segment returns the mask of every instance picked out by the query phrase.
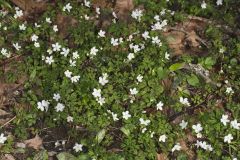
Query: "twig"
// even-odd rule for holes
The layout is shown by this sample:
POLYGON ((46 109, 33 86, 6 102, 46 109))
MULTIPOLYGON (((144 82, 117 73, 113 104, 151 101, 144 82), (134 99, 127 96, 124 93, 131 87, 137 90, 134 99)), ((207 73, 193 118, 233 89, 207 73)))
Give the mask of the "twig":
POLYGON ((9 124, 11 122, 17 117, 15 115, 14 117, 2 125, 0 128, 2 128, 9 124))

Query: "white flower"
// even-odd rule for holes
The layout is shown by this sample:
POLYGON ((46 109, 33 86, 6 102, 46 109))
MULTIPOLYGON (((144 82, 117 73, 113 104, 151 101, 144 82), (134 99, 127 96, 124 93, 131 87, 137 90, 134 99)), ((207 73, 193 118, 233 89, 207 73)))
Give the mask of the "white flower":
POLYGON ((37 24, 38 23, 34 23, 34 24, 36 28, 40 28, 42 26, 37 24))
POLYGON ((127 57, 129 61, 130 61, 135 57, 133 53, 129 53, 127 57))
POLYGON ((231 143, 231 140, 233 140, 233 138, 232 134, 228 134, 228 135, 224 137, 224 142, 231 143))
POLYGON ((116 38, 117 39, 111 38, 111 43, 114 47, 115 46, 119 45, 119 41, 118 43, 119 40, 116 38))
POLYGON ((9 58, 11 55, 11 53, 6 50, 8 49, 2 48, 1 50, 1 54, 6 57, 9 58))
POLYGON ((73 117, 71 116, 67 116, 67 122, 73 122, 73 117))
POLYGON ((76 65, 76 61, 71 59, 69 61, 71 67, 75 67, 76 65))
POLYGON ((40 46, 39 42, 34 42, 34 46, 37 48, 41 47, 40 46))
POLYGON ((222 122, 225 127, 229 121, 230 122, 229 118, 228 120, 228 115, 222 115, 222 117, 220 121, 222 122))
POLYGON ((146 31, 142 34, 142 37, 146 40, 150 38, 149 33, 150 32, 146 31))
POLYGON ((95 98, 100 97, 101 97, 101 89, 95 89, 95 87, 92 93, 92 94, 95 98))
POLYGON ((78 76, 75 76, 71 77, 71 82, 74 83, 78 82, 80 78, 79 74, 78 76))
POLYGON ((58 26, 56 25, 53 26, 53 31, 56 32, 58 32, 58 26))
POLYGON ((68 70, 67 69, 64 73, 67 78, 71 78, 72 72, 68 70))
POLYGON ((102 30, 101 29, 98 33, 98 36, 101 37, 105 37, 105 34, 106 32, 102 30))
POLYGON ((95 46, 91 48, 90 53, 91 56, 95 56, 99 50, 95 47, 95 46))
POLYGON ((193 130, 194 128, 195 133, 200 133, 203 129, 200 123, 197 124, 192 126, 193 130))
POLYGON ((135 88, 132 89, 131 87, 130 92, 131 95, 136 95, 138 92, 139 91, 135 88))
POLYGON ((54 63, 54 60, 52 56, 48 56, 50 57, 46 57, 45 62, 50 65, 50 64, 54 63))
POLYGON ((76 152, 82 151, 83 149, 83 145, 81 144, 75 143, 74 147, 73 148, 75 151, 76 152))
POLYGON ((47 51, 50 56, 53 52, 52 49, 48 49, 47 51))
POLYGON ((23 11, 18 8, 17 10, 16 8, 16 13, 14 15, 15 20, 16 19, 23 16, 23 11))
POLYGON ((153 132, 151 132, 150 136, 152 139, 155 133, 154 130, 153 132))
POLYGON ((46 110, 47 111, 50 103, 48 101, 44 100, 42 100, 42 101, 37 103, 37 108, 42 111, 46 110))
POLYGON ((53 98, 54 100, 58 102, 61 98, 60 94, 58 93, 54 93, 53 98))
POLYGON ((137 81, 140 82, 142 82, 143 76, 142 75, 138 75, 137 77, 137 81))
POLYGON ((219 53, 224 53, 225 51, 225 49, 224 48, 220 48, 219 51, 219 53))
POLYGON ((70 3, 67 3, 63 8, 64 13, 66 10, 69 12, 71 11, 72 7, 70 3))
POLYGON ((146 132, 147 128, 143 128, 141 132, 144 133, 146 132))
POLYGON ((60 46, 58 42, 54 44, 52 44, 53 51, 60 51, 61 47, 61 44, 60 46))
POLYGON ((223 0, 217 0, 216 3, 218 6, 221 5, 223 5, 223 0))
POLYGON ((37 35, 33 34, 31 37, 31 41, 36 42, 37 41, 39 37, 37 35))
POLYGON ((156 108, 157 106, 157 110, 162 110, 164 108, 162 108, 164 104, 160 101, 157 105, 156 108))
POLYGON ((0 144, 4 144, 7 139, 7 137, 5 137, 3 133, 1 133, 0 138, 0 144))
POLYGON ((86 7, 90 7, 90 1, 84 0, 84 4, 86 7))
POLYGON ((19 29, 22 31, 26 30, 26 28, 25 24, 21 24, 20 26, 19 24, 19 29))
POLYGON ((188 123, 189 122, 184 121, 183 119, 180 124, 179 124, 181 128, 181 129, 185 129, 187 127, 188 123))
POLYGON ((170 54, 167 52, 165 52, 165 59, 169 60, 170 54))
POLYGON ((227 87, 226 89, 226 93, 229 94, 233 94, 234 92, 232 88, 231 87, 227 87))
POLYGON ((152 28, 152 30, 162 30, 167 24, 167 20, 163 20, 160 24, 160 22, 156 22, 155 24, 151 26, 152 28))
POLYGON ((180 151, 181 149, 181 147, 179 143, 176 143, 173 147, 171 151, 173 152, 176 151, 180 151))
POLYGON ((100 15, 101 14, 99 6, 98 8, 97 6, 95 10, 98 15, 100 15))
POLYGON ((208 6, 207 5, 204 0, 201 4, 201 8, 204 9, 208 6))
POLYGON ((145 125, 145 126, 149 125, 149 124, 151 121, 147 119, 148 120, 145 120, 142 118, 139 119, 141 125, 145 125))
POLYGON ((65 57, 67 57, 68 53, 69 55, 70 49, 68 48, 62 48, 62 52, 59 53, 65 57))
POLYGON ((77 51, 76 51, 72 53, 73 55, 73 59, 78 59, 79 57, 79 55, 77 51))
POLYGON ((158 44, 160 47, 162 45, 161 40, 157 37, 159 36, 154 36, 156 37, 152 37, 152 43, 154 44, 158 44))
POLYGON ((127 120, 128 119, 132 116, 129 114, 129 111, 124 111, 126 112, 122 112, 123 119, 127 120))
POLYGON ((155 15, 154 18, 156 21, 160 21, 160 16, 159 15, 155 15))
POLYGON ((131 16, 135 19, 139 21, 140 21, 142 16, 143 16, 143 12, 142 14, 143 11, 139 9, 137 9, 133 11, 132 12, 131 16))
POLYGON ((164 133, 164 135, 161 135, 159 138, 159 142, 166 142, 167 137, 164 133))
POLYGON ((240 123, 238 123, 236 119, 232 121, 231 122, 231 127, 238 130, 240 129, 240 123))
POLYGON ((46 17, 45 21, 50 24, 52 23, 51 19, 48 17, 46 17))
POLYGON ((21 45, 20 47, 18 43, 13 43, 13 46, 17 51, 21 49, 21 45))
POLYGON ((103 97, 99 97, 98 96, 97 101, 101 106, 105 103, 105 98, 103 97))
POLYGON ((55 106, 56 112, 62 112, 63 111, 65 107, 62 103, 58 103, 56 107, 55 106))
POLYGON ((184 104, 182 105, 190 106, 190 104, 187 98, 180 97, 180 103, 184 104))
POLYGON ((109 82, 108 79, 107 81, 108 75, 105 73, 103 73, 103 76, 99 77, 99 83, 103 86, 109 82))
POLYGON ((112 117, 114 121, 118 121, 119 120, 117 116, 118 115, 112 112, 112 117))
POLYGON ((198 141, 197 139, 197 143, 194 145, 197 146, 198 149, 200 147, 205 150, 212 151, 213 149, 211 145, 210 144, 206 144, 208 143, 204 141, 198 141))

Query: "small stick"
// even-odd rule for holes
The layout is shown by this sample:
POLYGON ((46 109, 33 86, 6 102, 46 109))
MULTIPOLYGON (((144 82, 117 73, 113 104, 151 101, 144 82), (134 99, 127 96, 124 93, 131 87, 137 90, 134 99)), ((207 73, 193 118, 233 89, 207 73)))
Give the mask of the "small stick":
POLYGON ((9 124, 11 122, 17 117, 15 115, 14 117, 1 126, 0 128, 2 128, 9 124))

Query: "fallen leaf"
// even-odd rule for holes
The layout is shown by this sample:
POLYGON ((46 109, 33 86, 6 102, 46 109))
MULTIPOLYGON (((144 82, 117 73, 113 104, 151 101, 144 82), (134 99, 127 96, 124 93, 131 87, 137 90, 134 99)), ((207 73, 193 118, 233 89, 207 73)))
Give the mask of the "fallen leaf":
POLYGON ((167 160, 168 159, 166 155, 162 153, 158 154, 160 153, 157 153, 157 160, 167 160))
POLYGON ((1 158, 1 160, 14 160, 16 159, 10 154, 5 154, 4 157, 1 158), (3 158, 4 159, 2 159, 2 158, 3 158))
POLYGON ((34 138, 27 140, 24 141, 24 142, 27 146, 36 149, 34 150, 39 150, 42 146, 42 140, 37 134, 34 138))
POLYGON ((115 10, 117 15, 120 20, 127 20, 129 16, 131 11, 132 11, 134 7, 133 0, 117 0, 116 3, 114 10, 115 10))

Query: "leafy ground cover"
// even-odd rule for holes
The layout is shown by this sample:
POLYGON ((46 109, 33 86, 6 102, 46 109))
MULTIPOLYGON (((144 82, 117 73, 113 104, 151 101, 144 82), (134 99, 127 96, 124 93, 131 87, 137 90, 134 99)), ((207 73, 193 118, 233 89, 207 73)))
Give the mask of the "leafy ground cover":
POLYGON ((69 160, 153 160, 176 159, 180 160, 191 159, 212 159, 237 160, 240 156, 240 111, 239 98, 240 76, 239 72, 240 50, 240 13, 238 0, 211 0, 207 1, 165 0, 116 0, 94 1, 82 0, 73 1, 37 0, 0 0, 1 7, 0 16, 0 54, 0 151, 1 159, 45 160, 50 159, 69 160))

